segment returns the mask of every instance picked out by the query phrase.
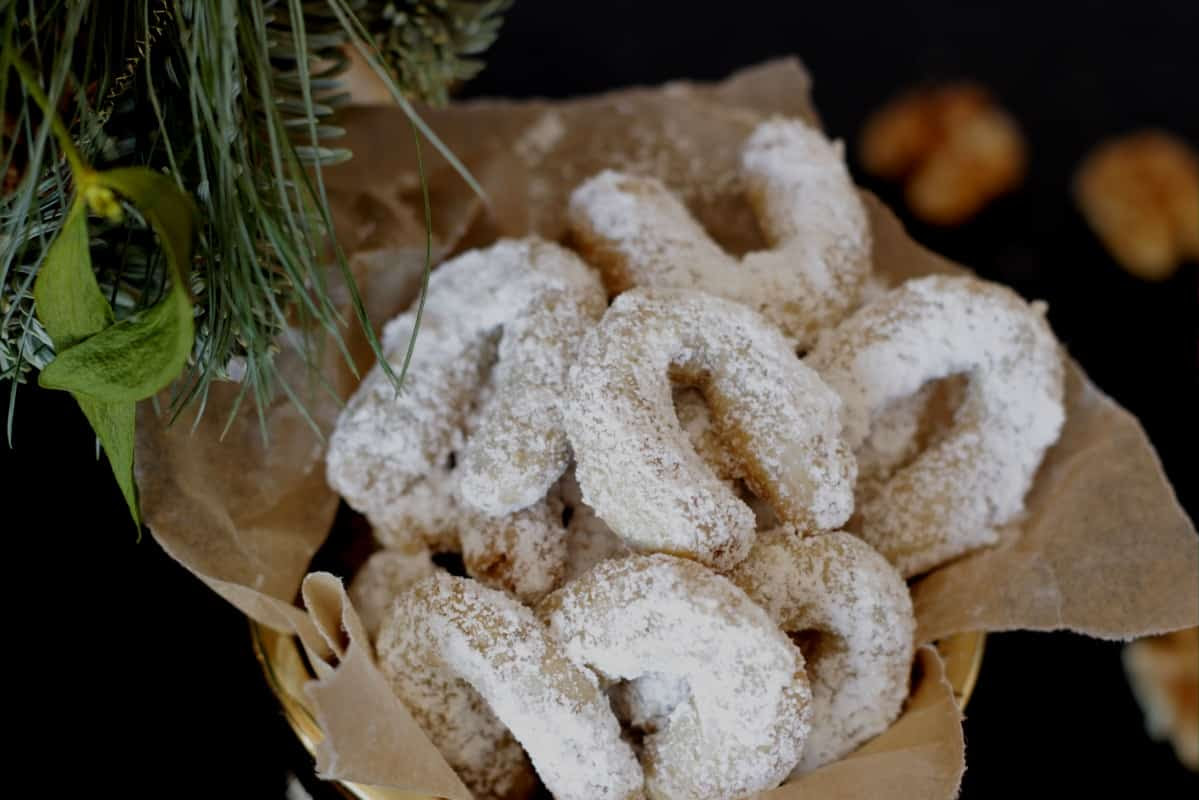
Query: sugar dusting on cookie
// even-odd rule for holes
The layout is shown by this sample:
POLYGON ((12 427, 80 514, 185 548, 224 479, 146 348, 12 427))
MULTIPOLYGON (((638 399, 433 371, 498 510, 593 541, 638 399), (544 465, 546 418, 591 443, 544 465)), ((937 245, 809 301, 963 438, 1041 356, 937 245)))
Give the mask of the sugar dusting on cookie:
POLYGON ((761 608, 726 579, 689 560, 658 554, 607 561, 549 597, 538 609, 573 661, 591 667, 606 681, 632 680, 657 671, 687 681, 689 698, 675 707, 664 727, 643 739, 641 754, 649 797, 699 797, 731 800, 776 786, 795 766, 809 729, 810 695, 800 653, 761 608))
POLYGON ((701 384, 723 438, 738 457, 747 482, 782 518, 804 529, 819 530, 840 526, 850 515, 856 464, 840 435, 840 401, 834 392, 797 359, 779 332, 757 314, 735 303, 695 291, 668 289, 635 289, 620 296, 582 344, 568 383, 564 415, 576 456, 576 474, 586 502, 633 548, 686 555, 721 569, 731 567, 747 554, 756 527, 753 512, 703 463, 675 416, 670 375, 686 374, 701 384))
POLYGON ((378 657, 384 675, 444 756, 478 798, 509 798, 532 780, 524 752, 551 793, 560 800, 635 800, 643 797, 643 773, 621 731, 594 674, 572 663, 531 611, 507 595, 466 579, 437 574, 417 584, 398 599, 379 636, 378 657))
MULTIPOLYGON (((603 312, 605 296, 593 272, 570 252, 539 239, 522 239, 463 254, 438 268, 431 278, 418 340, 402 392, 398 393, 380 366, 374 367, 348 402, 331 437, 327 470, 329 481, 354 507, 391 528, 394 502, 431 471, 441 468, 450 452, 458 452, 460 498, 482 512, 497 516, 525 507, 541 498, 566 468, 570 456, 557 405, 569 363, 581 335, 603 312), (489 376, 496 390, 481 411, 478 429, 464 442, 461 434, 472 403, 489 376)), ((415 322, 415 309, 391 321, 384 329, 383 347, 393 370, 401 369, 415 322)))
POLYGON ((740 302, 766 316, 800 347, 811 347, 820 329, 841 320, 856 304, 871 267, 871 240, 867 215, 846 168, 840 145, 830 142, 816 129, 794 120, 775 120, 760 124, 743 147, 741 165, 745 193, 772 248, 750 253, 739 259, 725 252, 698 224, 682 202, 656 178, 607 170, 587 180, 572 193, 568 214, 572 233, 585 257, 601 269, 610 294, 635 286, 696 288, 740 302))
POLYGON ((914 654, 915 618, 908 588, 899 573, 878 553, 862 540, 841 531, 800 538, 793 530, 782 528, 760 535, 750 556, 728 575, 790 635, 809 634, 805 668, 812 688, 812 729, 796 772, 806 772, 845 756, 895 722, 907 693, 914 654))
POLYGON ((845 404, 846 435, 855 447, 865 442, 878 415, 895 402, 918 392, 928 381, 964 374, 969 380, 950 431, 898 472, 860 510, 862 535, 909 577, 997 539, 996 526, 1012 521, 1024 510, 1023 500, 1047 447, 1057 440, 1063 421, 1064 372, 1058 345, 1044 317, 1044 308, 1028 304, 1008 288, 969 277, 932 276, 907 282, 862 309, 824 336, 807 360, 841 396, 845 404))

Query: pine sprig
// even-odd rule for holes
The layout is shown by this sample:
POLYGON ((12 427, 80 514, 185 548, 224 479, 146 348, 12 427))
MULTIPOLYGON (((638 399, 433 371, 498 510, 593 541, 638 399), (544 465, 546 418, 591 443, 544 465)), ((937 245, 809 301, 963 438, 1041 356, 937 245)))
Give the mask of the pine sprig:
POLYGON ((503 12, 511 6, 511 0, 485 0, 481 2, 465 2, 461 0, 403 0, 388 3, 368 20, 379 49, 398 83, 405 91, 439 105, 448 100, 448 89, 457 83, 474 77, 484 65, 478 56, 491 46, 500 31, 503 12))

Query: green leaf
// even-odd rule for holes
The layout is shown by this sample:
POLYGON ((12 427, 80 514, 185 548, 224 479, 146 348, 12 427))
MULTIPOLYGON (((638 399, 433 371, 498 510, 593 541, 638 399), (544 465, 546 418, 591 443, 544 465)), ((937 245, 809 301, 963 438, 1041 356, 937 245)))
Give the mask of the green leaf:
POLYGON ((61 353, 109 326, 113 320, 113 313, 95 278, 90 255, 85 205, 78 198, 68 211, 66 219, 57 236, 48 249, 34 285, 34 295, 38 318, 50 336, 57 351, 61 353))
POLYGON ((147 399, 168 385, 184 370, 195 336, 192 304, 186 285, 196 213, 190 197, 167 176, 146 168, 132 167, 91 174, 90 178, 98 185, 123 195, 141 212, 157 234, 170 271, 171 288, 165 297, 153 306, 112 325, 73 346, 59 350, 58 356, 43 369, 38 382, 44 387, 69 390, 114 403, 147 399))
POLYGON ((192 307, 185 294, 173 290, 157 304, 114 324, 81 343, 61 352, 41 372, 38 383, 45 388, 69 390, 107 401, 136 401, 153 396, 181 373, 191 349, 194 332, 192 324, 192 307))
POLYGON ((133 470, 135 419, 136 404, 132 402, 110 402, 75 393, 74 397, 100 440, 115 478, 127 504, 134 523, 140 528, 141 521, 133 470))
MULTIPOLYGON (((86 217, 86 207, 80 198, 71 205, 64 224, 48 249, 34 286, 37 315, 59 352, 68 351, 110 325, 113 318, 112 311, 100 290, 92 268, 86 217)), ((135 406, 133 402, 112 403, 74 392, 75 398, 98 437, 135 523, 140 527, 140 518, 132 469, 134 440, 135 406)))

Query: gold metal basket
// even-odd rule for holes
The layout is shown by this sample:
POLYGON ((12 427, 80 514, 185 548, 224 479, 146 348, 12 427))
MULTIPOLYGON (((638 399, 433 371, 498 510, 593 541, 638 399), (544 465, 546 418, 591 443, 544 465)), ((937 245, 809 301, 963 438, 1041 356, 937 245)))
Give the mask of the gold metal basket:
MULTIPOLYGON (((283 708, 287 720, 306 749, 313 754, 323 736, 303 691, 304 684, 314 678, 302 656, 297 639, 251 622, 251 633, 254 649, 268 683, 283 708)), ((946 664, 946 675, 954 691, 959 707, 964 708, 974 688, 980 670, 984 649, 985 633, 964 633, 938 642, 937 647, 946 664)), ((435 800, 425 795, 418 795, 390 788, 339 781, 339 786, 348 796, 362 800, 435 800)))

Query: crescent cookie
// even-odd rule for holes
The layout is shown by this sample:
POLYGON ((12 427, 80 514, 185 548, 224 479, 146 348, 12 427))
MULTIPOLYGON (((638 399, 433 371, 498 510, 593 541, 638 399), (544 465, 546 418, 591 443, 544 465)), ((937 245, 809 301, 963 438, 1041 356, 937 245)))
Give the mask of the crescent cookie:
POLYGON ((841 434, 839 397, 799 360, 776 329, 756 313, 731 301, 694 291, 674 289, 634 289, 618 297, 600 322, 584 338, 566 388, 564 420, 576 457, 576 476, 585 500, 612 529, 635 549, 683 555, 718 569, 729 569, 747 555, 755 532, 754 512, 699 457, 677 419, 672 398, 672 378, 701 389, 722 438, 736 454, 748 487, 771 506, 781 520, 806 531, 839 527, 851 515, 856 463, 841 434))
POLYGON ((655 178, 604 171, 579 186, 571 195, 568 216, 573 238, 586 259, 600 268, 609 293, 614 295, 636 286, 692 287, 735 300, 764 314, 801 348, 811 347, 818 331, 840 321, 855 305, 871 268, 871 237, 868 216, 846 168, 841 145, 827 140, 820 131, 797 120, 776 119, 760 124, 742 147, 741 170, 747 198, 772 249, 750 253, 741 258, 729 254, 713 241, 676 196, 655 178))
POLYGON ((511 597, 467 579, 438 573, 419 582, 397 599, 379 635, 377 654, 382 672, 434 744, 478 800, 527 797, 536 783, 528 761, 557 800, 633 800, 643 797, 643 774, 630 746, 621 739, 621 730, 593 673, 574 665, 530 610, 511 597))
POLYGON ((964 374, 968 382, 950 430, 893 475, 859 510, 861 534, 908 578, 998 539, 996 527, 1014 520, 1023 510, 1023 499, 1047 448, 1057 440, 1063 423, 1063 367, 1058 345, 1041 311, 1005 287, 968 277, 933 276, 909 281, 861 309, 825 335, 806 360, 844 400, 846 436, 855 449, 866 440, 878 415, 897 401, 919 391, 927 382, 964 374))
POLYGON ((810 695, 801 654, 759 606, 726 579, 689 560, 660 554, 603 561, 588 573, 547 597, 538 609, 570 659, 595 671, 606 681, 631 681, 655 672, 686 680, 689 697, 674 708, 664 728, 643 738, 641 757, 647 796, 653 799, 734 800, 778 785, 797 764, 809 729, 810 695))
MULTIPOLYGON (((372 369, 341 413, 330 442, 327 473, 329 482, 353 506, 384 528, 399 528, 404 521, 391 518, 409 489, 457 453, 459 494, 468 505, 493 517, 509 513, 542 499, 569 464, 570 452, 557 404, 579 337, 602 315, 607 297, 597 277, 575 254, 553 244, 532 238, 503 241, 486 249, 470 251, 441 265, 431 276, 418 337, 404 385, 399 394, 378 364, 372 369), (477 430, 463 442, 462 429, 480 388, 488 379, 494 389, 481 411, 477 430)), ((387 323, 382 344, 392 369, 399 372, 415 325, 416 308, 387 323)))
POLYGON ((819 635, 805 651, 805 669, 813 691, 811 732, 796 772, 806 772, 841 758, 886 729, 897 718, 909 690, 909 680, 914 653, 915 619, 909 591, 902 577, 878 552, 852 534, 836 532, 801 538, 785 528, 761 534, 749 556, 728 577, 764 609, 788 635, 814 632, 819 635))

